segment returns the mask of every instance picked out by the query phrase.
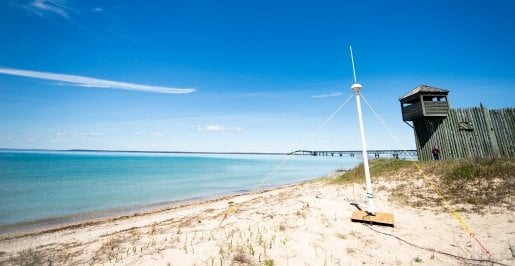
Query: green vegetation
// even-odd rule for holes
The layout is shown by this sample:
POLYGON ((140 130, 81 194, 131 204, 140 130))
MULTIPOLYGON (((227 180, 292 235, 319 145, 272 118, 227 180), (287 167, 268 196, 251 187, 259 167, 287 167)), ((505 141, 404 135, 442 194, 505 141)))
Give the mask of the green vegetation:
POLYGON ((270 259, 268 259, 264 261, 264 265, 267 266, 273 266, 274 264, 274 260, 270 259))
POLYGON ((252 262, 247 256, 243 251, 238 251, 233 257, 233 264, 247 265, 251 265, 252 263, 252 262))
POLYGON ((451 161, 442 165, 437 171, 441 172, 441 186, 444 193, 451 196, 450 200, 457 203, 467 203, 481 206, 503 204, 509 206, 515 203, 513 199, 515 195, 515 159, 474 159, 470 160, 451 161))
MULTIPOLYGON (((372 176, 383 176, 392 174, 398 172, 402 170, 411 170, 415 171, 416 167, 413 161, 400 160, 386 159, 381 158, 369 162, 370 171, 372 176)), ((342 184, 349 183, 364 183, 364 167, 362 162, 361 164, 349 171, 341 174, 332 182, 342 184)))
MULTIPOLYGON (((390 191, 396 199, 409 205, 416 206, 439 205, 442 199, 435 194, 427 181, 431 180, 437 187, 448 201, 454 204, 471 204, 475 207, 494 206, 503 206, 513 209, 515 202, 515 159, 503 158, 493 158, 477 159, 440 161, 418 162, 401 160, 385 159, 371 160, 370 169, 374 182, 380 180, 394 180, 399 182, 390 191), (422 171, 420 173, 417 163, 422 171)), ((343 173, 331 181, 336 184, 359 183, 364 183, 364 174, 363 163, 348 172, 343 173)))
POLYGON ((29 248, 29 249, 24 250, 19 252, 16 257, 13 258, 9 261, 14 265, 20 265, 24 266, 35 265, 42 265, 44 261, 44 255, 37 251, 29 248))

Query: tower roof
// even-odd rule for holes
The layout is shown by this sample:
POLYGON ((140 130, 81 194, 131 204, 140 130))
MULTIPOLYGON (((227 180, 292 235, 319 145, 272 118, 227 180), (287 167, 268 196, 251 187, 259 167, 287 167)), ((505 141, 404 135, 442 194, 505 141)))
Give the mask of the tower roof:
POLYGON ((439 93, 447 95, 449 91, 447 90, 442 89, 425 85, 420 85, 405 95, 400 98, 399 100, 403 100, 409 98, 414 95, 422 93, 439 93))

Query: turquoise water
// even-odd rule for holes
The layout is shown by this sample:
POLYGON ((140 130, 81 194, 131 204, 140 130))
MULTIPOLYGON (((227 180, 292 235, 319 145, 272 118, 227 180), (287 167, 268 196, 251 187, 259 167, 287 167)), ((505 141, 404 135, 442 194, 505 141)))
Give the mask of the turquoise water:
POLYGON ((85 214, 135 209, 139 207, 185 200, 203 198, 297 182, 312 179, 333 173, 336 169, 353 167, 359 163, 359 159, 345 156, 341 157, 324 157, 273 155, 201 155, 179 154, 91 152, 50 152, 0 151, 0 227, 40 221, 50 221, 65 217, 78 217, 85 214), (283 166, 272 175, 266 178, 281 162, 290 158, 283 166))

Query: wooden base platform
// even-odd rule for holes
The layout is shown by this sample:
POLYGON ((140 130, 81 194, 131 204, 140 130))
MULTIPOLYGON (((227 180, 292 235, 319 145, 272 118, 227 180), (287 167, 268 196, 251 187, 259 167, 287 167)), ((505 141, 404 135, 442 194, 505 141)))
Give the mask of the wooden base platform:
POLYGON ((388 226, 394 227, 394 218, 393 214, 377 212, 376 215, 369 215, 366 211, 358 210, 353 212, 351 217, 351 221, 355 222, 359 222, 372 224, 388 226))

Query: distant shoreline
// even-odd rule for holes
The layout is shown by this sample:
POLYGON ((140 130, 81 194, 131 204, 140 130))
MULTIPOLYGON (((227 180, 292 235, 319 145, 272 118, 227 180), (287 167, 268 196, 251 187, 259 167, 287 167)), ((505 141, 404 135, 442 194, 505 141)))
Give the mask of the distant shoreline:
MULTIPOLYGON (((223 152, 201 151, 155 151, 147 150, 143 151, 131 150, 113 150, 91 149, 68 149, 64 150, 52 149, 26 149, 4 148, 0 148, 0 151, 19 151, 54 152, 89 152, 118 153, 137 153, 141 154, 146 153, 169 154, 200 154, 223 155, 299 155, 304 156, 308 154, 294 154, 291 152, 286 153, 276 152, 223 152)), ((335 151, 335 150, 321 150, 316 152, 327 153, 349 152, 356 153, 360 153, 361 150, 335 151)), ((415 150, 403 150, 381 149, 376 150, 368 150, 368 154, 384 151, 417 151, 415 150)))
POLYGON ((91 149, 68 149, 64 150, 52 149, 26 149, 4 148, 0 148, 0 151, 30 151, 53 152, 94 152, 117 153, 150 153, 173 154, 211 154, 232 155, 230 154, 239 155, 288 155, 288 153, 264 152, 220 152, 198 151, 154 151, 148 150, 144 151, 130 150, 113 150, 91 149))

